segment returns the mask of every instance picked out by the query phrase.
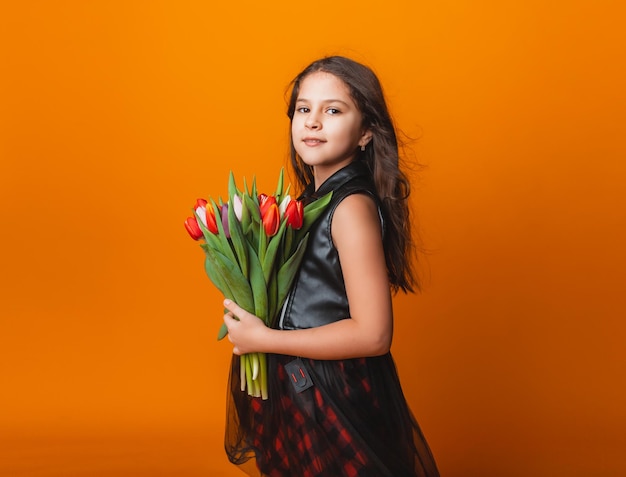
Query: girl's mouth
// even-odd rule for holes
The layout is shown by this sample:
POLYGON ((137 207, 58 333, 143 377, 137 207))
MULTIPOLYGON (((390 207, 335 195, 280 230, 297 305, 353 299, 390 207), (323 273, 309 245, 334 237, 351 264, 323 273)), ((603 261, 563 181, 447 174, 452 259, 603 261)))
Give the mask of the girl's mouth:
POLYGON ((322 140, 317 138, 313 138, 307 137, 308 138, 304 138, 303 141, 305 144, 306 145, 312 147, 318 146, 324 143, 325 141, 322 140))

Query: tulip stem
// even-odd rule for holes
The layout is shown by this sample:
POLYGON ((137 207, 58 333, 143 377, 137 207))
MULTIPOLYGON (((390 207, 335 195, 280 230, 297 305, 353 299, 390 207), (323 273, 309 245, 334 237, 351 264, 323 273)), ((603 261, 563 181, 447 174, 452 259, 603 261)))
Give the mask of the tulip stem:
POLYGON ((254 392, 254 384, 252 380, 252 374, 251 365, 249 357, 246 357, 245 363, 246 383, 248 390, 248 394, 253 394, 254 392))
POLYGON ((246 387, 246 359, 247 361, 246 355, 241 355, 240 358, 240 387, 242 392, 245 391, 246 387))
POLYGON ((258 378, 259 374, 259 353, 254 353, 251 355, 252 365, 252 380, 256 382, 258 378))
POLYGON ((240 356, 240 387, 242 392, 247 389, 248 395, 255 397, 260 397, 264 400, 267 400, 269 396, 268 389, 267 360, 265 353, 251 353, 240 356))
POLYGON ((263 400, 268 400, 268 387, 267 366, 266 353, 259 353, 260 363, 260 374, 261 392, 261 396, 263 400))

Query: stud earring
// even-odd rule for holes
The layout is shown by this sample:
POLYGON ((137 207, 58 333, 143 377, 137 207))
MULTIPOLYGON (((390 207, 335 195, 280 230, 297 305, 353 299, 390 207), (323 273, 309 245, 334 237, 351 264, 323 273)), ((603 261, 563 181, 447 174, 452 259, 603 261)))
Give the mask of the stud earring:
POLYGON ((361 151, 365 151, 366 149, 366 145, 361 145, 361 151))

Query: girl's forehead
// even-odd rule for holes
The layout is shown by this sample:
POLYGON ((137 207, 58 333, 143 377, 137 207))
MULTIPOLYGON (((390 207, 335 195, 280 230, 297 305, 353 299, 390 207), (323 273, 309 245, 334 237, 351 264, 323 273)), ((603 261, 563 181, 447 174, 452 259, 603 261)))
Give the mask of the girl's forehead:
POLYGON ((298 94, 298 99, 317 99, 327 97, 336 97, 345 101, 346 97, 352 100, 348 85, 342 80, 331 73, 319 71, 307 75, 301 82, 298 94))

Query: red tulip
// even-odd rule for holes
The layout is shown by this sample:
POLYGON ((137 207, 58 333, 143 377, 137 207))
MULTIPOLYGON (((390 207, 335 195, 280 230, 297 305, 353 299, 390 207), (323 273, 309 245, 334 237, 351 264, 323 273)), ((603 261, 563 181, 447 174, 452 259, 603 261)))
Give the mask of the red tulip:
POLYGON ((218 228, 214 211, 212 207, 210 207, 206 209, 206 226, 208 230, 212 233, 216 235, 218 234, 218 228))
POLYGON ((271 206, 276 204, 276 198, 273 196, 268 196, 265 194, 260 194, 258 198, 259 199, 259 203, 260 215, 263 217, 271 206))
POLYGON ((295 200, 291 200, 287 205, 284 214, 288 226, 289 226, 296 230, 300 229, 303 224, 304 215, 303 204, 301 201, 295 200))
POLYGON ((269 206, 266 210, 265 214, 262 215, 262 221, 265 232, 268 237, 275 235, 278 231, 280 224, 280 216, 278 207, 274 199, 274 203, 269 206))
POLYGON ((196 202, 195 208, 196 213, 201 220, 203 224, 210 232, 214 234, 218 234, 218 229, 215 214, 213 208, 210 206, 207 207, 208 202, 204 199, 200 198, 196 202))
POLYGON ((188 217, 185 221, 184 225, 186 229, 189 234, 194 240, 198 240, 203 237, 203 233, 195 217, 188 217))

